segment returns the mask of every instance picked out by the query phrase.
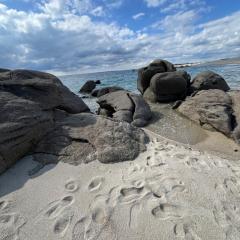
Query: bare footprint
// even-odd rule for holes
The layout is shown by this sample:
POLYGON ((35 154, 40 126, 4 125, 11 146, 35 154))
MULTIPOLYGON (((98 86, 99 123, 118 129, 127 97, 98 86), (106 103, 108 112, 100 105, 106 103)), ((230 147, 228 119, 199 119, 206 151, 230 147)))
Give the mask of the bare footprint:
POLYGON ((105 180, 103 177, 97 177, 95 178, 90 182, 88 186, 88 190, 91 192, 95 191, 100 190, 100 189, 102 185, 105 180))
POLYGON ((71 214, 67 212, 59 216, 54 224, 54 226, 53 230, 55 234, 60 234, 58 235, 64 236, 71 222, 73 216, 72 212, 71 214))
POLYGON ((14 213, 6 214, 8 213, 0 215, 0 240, 13 240, 18 239, 18 236, 19 230, 26 222, 26 220, 16 213, 14 213))
POLYGON ((161 219, 172 218, 182 218, 184 215, 184 209, 180 206, 170 204, 166 203, 163 203, 153 209, 152 210, 152 215, 157 218, 163 218, 161 219))
POLYGON ((103 208, 95 208, 92 212, 92 220, 96 223, 100 224, 104 224, 108 219, 107 215, 103 208))
POLYGON ((52 203, 50 203, 50 207, 48 209, 45 213, 45 216, 51 219, 55 218, 60 214, 62 213, 64 209, 72 204, 74 200, 73 196, 69 196, 71 195, 63 197, 61 200, 56 201, 52 203))
POLYGON ((130 187, 128 188, 123 188, 120 190, 120 194, 119 198, 120 202, 122 202, 129 203, 134 201, 142 197, 142 194, 144 190, 144 187, 130 187))
POLYGON ((138 216, 139 214, 142 209, 142 207, 140 203, 136 203, 138 204, 133 204, 135 205, 131 206, 130 210, 129 223, 129 227, 132 228, 136 228, 138 225, 138 216))

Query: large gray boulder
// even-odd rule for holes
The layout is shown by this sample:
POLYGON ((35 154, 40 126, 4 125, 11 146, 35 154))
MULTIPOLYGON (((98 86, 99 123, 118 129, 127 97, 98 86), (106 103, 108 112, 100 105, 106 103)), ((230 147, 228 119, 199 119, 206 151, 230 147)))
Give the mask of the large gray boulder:
POLYGON ((158 73, 171 72, 176 71, 176 69, 173 64, 165 60, 158 59, 156 60, 155 60, 146 67, 142 68, 138 70, 138 74, 137 87, 139 91, 143 94, 148 87, 149 87, 151 78, 156 74, 158 73))
POLYGON ((153 76, 151 80, 149 88, 146 90, 143 96, 147 100, 154 102, 158 101, 159 102, 167 102, 184 99, 186 96, 188 89, 189 84, 190 86, 190 76, 184 71, 174 71, 176 72, 172 72, 158 73, 153 76))
POLYGON ((35 71, 25 70, 16 70, 8 72, 4 72, 0 74, 0 91, 9 92, 19 97, 33 101, 39 103, 42 109, 46 110, 56 108, 62 109, 70 113, 78 113, 83 112, 89 110, 85 103, 76 95, 63 85, 59 79, 53 75, 47 73, 35 71))
POLYGON ((109 119, 89 113, 82 113, 80 114, 71 115, 62 121, 57 123, 56 128, 50 133, 44 137, 35 150, 34 158, 44 164, 49 163, 55 163, 59 161, 62 161, 76 165, 82 163, 87 163, 96 160, 98 160, 103 163, 120 162, 130 160, 134 160, 141 152, 147 150, 145 145, 149 140, 143 130, 136 128, 125 122, 121 122, 113 121, 109 119))
POLYGON ((206 72, 199 73, 193 80, 191 84, 191 90, 192 92, 196 91, 214 89, 219 89, 225 91, 231 90, 224 78, 216 73, 211 71, 204 71, 206 72))
POLYGON ((106 87, 99 89, 93 90, 91 94, 94 97, 100 97, 104 95, 109 93, 118 91, 123 90, 124 90, 123 88, 116 86, 109 86, 111 87, 106 87))
POLYGON ((178 111, 190 119, 199 124, 203 127, 209 130, 213 130, 221 132, 226 135, 230 137, 233 129, 232 122, 232 112, 233 114, 232 105, 232 101, 229 95, 227 95, 224 91, 215 89, 213 90, 203 90, 196 93, 193 97, 189 97, 178 107, 178 111))
POLYGON ((86 82, 81 88, 79 92, 82 93, 90 93, 94 90, 96 86, 96 82, 92 80, 90 80, 86 82))
POLYGON ((104 108, 108 112, 104 111, 104 113, 108 113, 108 116, 118 120, 121 121, 125 121, 131 123, 136 126, 141 127, 145 126, 151 118, 152 114, 149 106, 145 101, 141 95, 134 94, 127 91, 116 91, 118 92, 113 92, 102 96, 99 98, 97 102, 100 106, 100 112, 99 110, 100 114, 104 108))
POLYGON ((42 138, 46 134, 54 128, 55 112, 58 111, 63 110, 68 113, 79 113, 89 111, 88 107, 84 103, 80 98, 71 92, 54 76, 50 74, 35 71, 23 70, 17 70, 13 71, 0 72, 0 173, 13 164, 18 160, 28 153, 33 150, 36 145, 42 138))
POLYGON ((43 111, 41 107, 38 103, 22 98, 16 96, 10 93, 6 92, 0 92, 0 155, 2 159, 0 161, 0 173, 13 164, 19 159, 32 150, 35 145, 53 126, 53 114, 49 111, 43 111))

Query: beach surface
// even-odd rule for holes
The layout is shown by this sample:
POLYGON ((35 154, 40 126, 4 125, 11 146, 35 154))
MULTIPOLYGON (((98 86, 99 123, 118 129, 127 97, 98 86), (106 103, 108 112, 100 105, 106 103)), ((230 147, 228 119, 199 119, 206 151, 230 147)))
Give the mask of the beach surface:
POLYGON ((147 151, 143 153, 135 160, 113 164, 103 164, 97 161, 87 164, 76 166, 60 162, 56 165, 48 165, 36 172, 37 163, 33 161, 31 156, 26 157, 0 176, 0 240, 12 239, 27 240, 60 239, 73 240, 124 240, 128 239, 161 240, 177 239, 212 240, 239 239, 240 207, 239 197, 240 189, 240 165, 238 161, 230 160, 202 151, 194 150, 187 144, 179 144, 147 131, 151 136, 151 140, 147 147, 147 151))

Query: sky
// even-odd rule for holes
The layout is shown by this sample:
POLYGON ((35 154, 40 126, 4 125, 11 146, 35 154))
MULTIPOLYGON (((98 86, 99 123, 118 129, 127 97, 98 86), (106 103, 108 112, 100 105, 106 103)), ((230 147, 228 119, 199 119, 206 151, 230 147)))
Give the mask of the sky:
POLYGON ((240 56, 240 0, 0 0, 0 67, 13 69, 23 68, 47 71, 55 73, 80 73, 138 68, 147 64, 158 57, 175 63, 198 62, 240 56))

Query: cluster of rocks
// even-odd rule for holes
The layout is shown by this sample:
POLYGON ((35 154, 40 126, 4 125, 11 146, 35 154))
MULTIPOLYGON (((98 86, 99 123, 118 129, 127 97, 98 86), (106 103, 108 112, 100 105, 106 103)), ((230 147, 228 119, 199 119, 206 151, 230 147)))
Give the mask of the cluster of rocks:
POLYGON ((87 106, 81 99, 62 84, 60 80, 53 75, 41 72, 24 70, 16 70, 12 71, 5 69, 0 69, 0 173, 4 171, 18 160, 27 154, 34 154, 35 159, 43 163, 56 162, 60 160, 76 164, 83 162, 88 162, 97 159, 103 163, 129 160, 133 160, 140 152, 145 150, 145 144, 148 140, 147 136, 142 130, 131 125, 125 122, 114 121, 105 117, 92 114, 87 106))
POLYGON ((191 81, 191 76, 185 71, 177 71, 174 67, 174 65, 164 60, 155 60, 148 66, 139 70, 138 75, 138 88, 146 100, 153 102, 171 102, 176 101, 173 108, 191 120, 199 124, 204 128, 210 130, 218 131, 229 137, 234 138, 238 143, 240 140, 240 109, 238 105, 240 98, 240 91, 230 91, 230 88, 223 77, 211 71, 207 71, 200 73, 191 81))
POLYGON ((187 72, 183 71, 177 71, 173 64, 165 60, 155 60, 146 67, 139 69, 138 74, 137 86, 139 91, 140 91, 145 99, 154 102, 166 102, 173 101, 185 98, 187 94, 190 83, 190 76, 187 72))
POLYGON ((146 126, 151 119, 152 115, 150 108, 148 104, 141 95, 135 94, 125 90, 123 88, 116 86, 105 87, 97 89, 95 89, 96 85, 94 81, 90 80, 85 83, 80 90, 81 93, 89 93, 93 97, 98 97, 97 103, 99 104, 98 114, 111 118, 118 121, 122 121, 130 123, 134 126, 138 127, 142 127, 146 126))

